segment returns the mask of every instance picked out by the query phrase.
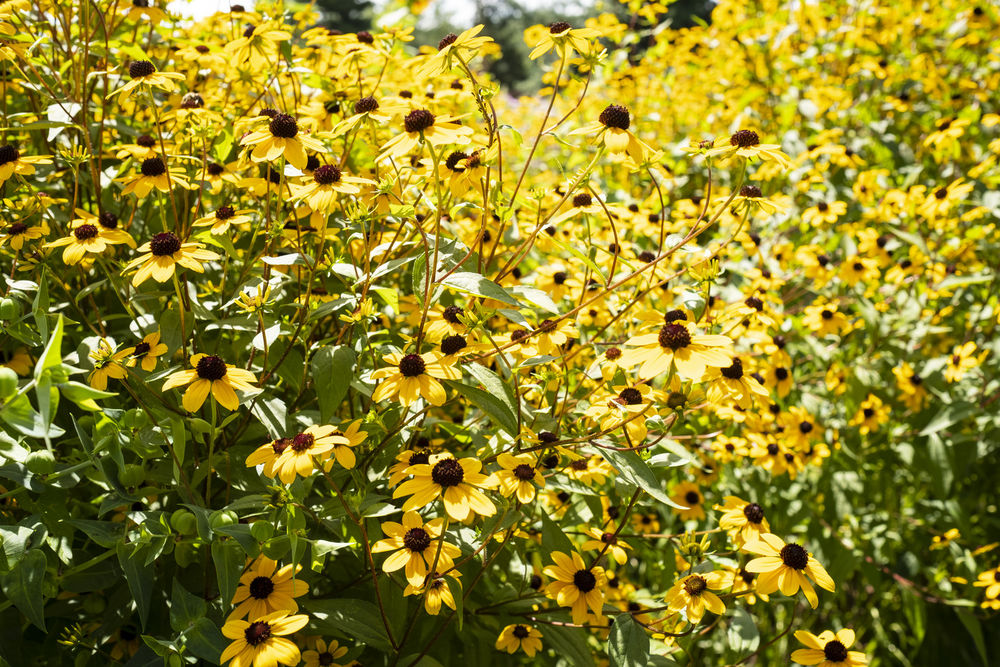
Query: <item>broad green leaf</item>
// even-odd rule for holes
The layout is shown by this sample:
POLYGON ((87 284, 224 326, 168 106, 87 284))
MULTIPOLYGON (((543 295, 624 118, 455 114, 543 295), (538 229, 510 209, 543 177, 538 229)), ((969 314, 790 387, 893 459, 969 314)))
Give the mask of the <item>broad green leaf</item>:
POLYGON ((320 632, 333 634, 339 637, 344 637, 367 643, 377 650, 389 652, 391 649, 381 616, 376 605, 365 600, 346 598, 339 599, 311 600, 305 606, 320 632))
POLYGON ((982 661, 982 665, 989 665, 987 650, 981 623, 979 619, 972 613, 966 610, 955 609, 959 618, 971 636, 982 661))
POLYGON ((94 402, 94 399, 113 397, 118 395, 112 392, 101 391, 82 383, 74 381, 68 381, 57 385, 59 390, 64 397, 86 410, 91 411, 98 411, 102 408, 94 402))
POLYGON ((313 356, 311 360, 311 367, 314 386, 320 409, 321 419, 324 423, 332 419, 347 393, 353 373, 356 356, 353 350, 344 346, 328 346, 319 349, 313 356))
POLYGON ((492 299, 515 306, 522 305, 515 299, 501 286, 479 274, 468 272, 456 272, 442 280, 440 284, 473 295, 492 299))
POLYGON ((219 592, 227 609, 234 595, 246 561, 246 554, 235 539, 215 540, 211 546, 211 555, 215 567, 219 592))
POLYGON ((508 405, 501 399, 489 392, 454 381, 447 381, 447 385, 454 389, 488 415, 502 428, 515 437, 518 433, 517 418, 508 405))
POLYGON ((202 617, 195 620, 193 624, 184 634, 186 648, 194 656, 214 665, 218 665, 220 657, 230 641, 223 636, 219 628, 210 619, 202 617))
POLYGON ((43 589, 47 560, 44 552, 40 549, 29 549, 24 555, 13 567, 8 573, 4 574, 0 580, 5 595, 32 623, 42 630, 46 631, 44 608, 43 589))
POLYGON ((152 565, 144 565, 139 549, 123 542, 117 544, 117 553, 119 562, 124 572, 127 584, 139 613, 141 626, 145 630, 150 609, 154 582, 152 565))
POLYGON ((546 626, 543 632, 544 636, 543 641, 553 647, 557 654, 574 667, 594 667, 595 663, 594 653, 587 644, 587 631, 579 628, 567 628, 556 626, 546 626))
POLYGON ((674 502, 662 489, 656 476, 645 462, 633 451, 621 451, 604 448, 600 448, 600 453, 622 476, 626 480, 642 489, 658 501, 674 508, 685 509, 685 507, 674 502))
POLYGON ((172 588, 170 610, 170 620, 171 628, 176 632, 182 632, 197 621, 205 616, 207 609, 207 604, 205 600, 188 592, 178 580, 174 579, 172 583, 172 588))
POLYGON ((645 631, 635 620, 631 614, 618 614, 613 622, 608 642, 608 653, 610 664, 614 667, 646 667, 649 659, 650 647, 649 637, 645 631))
POLYGON ((727 636, 730 648, 741 658, 757 649, 760 639, 756 624, 752 616, 740 607, 733 607, 729 625, 727 629, 727 636))
POLYGON ((111 548, 124 538, 124 524, 119 522, 102 521, 79 519, 74 519, 69 522, 74 526, 82 531, 92 540, 99 545, 106 548, 111 548))

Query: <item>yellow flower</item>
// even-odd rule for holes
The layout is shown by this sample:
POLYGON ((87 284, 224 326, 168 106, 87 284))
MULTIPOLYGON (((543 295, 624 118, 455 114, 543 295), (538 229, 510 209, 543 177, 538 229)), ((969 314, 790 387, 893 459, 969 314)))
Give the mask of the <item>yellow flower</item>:
POLYGON ((371 376, 374 380, 385 378, 372 393, 372 400, 376 403, 397 397, 401 405, 408 406, 421 396, 433 405, 442 405, 447 397, 444 388, 437 378, 454 380, 461 379, 461 373, 451 365, 442 363, 442 358, 435 353, 415 354, 404 355, 395 352, 383 358, 392 365, 373 372, 371 376))
POLYGON ((493 41, 491 37, 485 36, 476 36, 484 29, 484 24, 479 24, 457 35, 450 33, 440 40, 437 53, 429 57, 415 74, 418 79, 429 78, 448 72, 457 64, 453 60, 464 61, 467 65, 470 60, 483 45, 493 41))
POLYGON ((593 538, 585 541, 582 546, 582 550, 592 550, 600 552, 606 552, 610 554, 613 560, 620 565, 624 565, 628 559, 627 551, 633 548, 622 540, 613 532, 607 532, 597 527, 587 527, 586 534, 593 538))
POLYGON ((131 353, 128 359, 124 364, 128 367, 135 367, 138 363, 144 371, 150 372, 154 370, 156 365, 156 359, 167 352, 168 348, 166 344, 160 342, 160 331, 155 331, 145 336, 140 343, 131 348, 131 353))
POLYGON ((788 596, 794 595, 801 587, 811 606, 816 609, 818 598, 809 578, 815 581, 820 587, 832 592, 836 589, 834 582, 824 568, 800 545, 793 543, 786 543, 774 534, 762 534, 759 541, 745 544, 742 549, 763 557, 752 559, 745 567, 747 571, 759 574, 757 589, 759 593, 768 594, 780 589, 782 594, 788 596))
POLYGON ((888 421, 890 411, 890 407, 883 404, 882 400, 877 396, 870 393, 862 403, 857 412, 850 422, 850 426, 858 426, 860 435, 865 435, 878 429, 880 425, 888 421))
POLYGON ((72 230, 69 235, 44 245, 45 249, 65 246, 62 255, 62 259, 65 264, 72 265, 79 263, 87 253, 98 254, 102 253, 108 245, 106 239, 100 236, 97 226, 87 224, 79 226, 72 230))
POLYGON ((34 164, 51 164, 50 156, 24 156, 12 145, 0 145, 0 185, 4 184, 13 174, 24 175, 35 174, 34 164))
POLYGON ((385 572, 390 573, 403 569, 406 578, 410 585, 422 586, 426 579, 429 570, 434 564, 437 557, 437 571, 446 571, 452 568, 454 558, 462 554, 459 548, 444 541, 441 537, 444 527, 444 518, 438 518, 425 523, 415 510, 406 511, 401 523, 387 521, 380 526, 388 538, 377 541, 372 548, 372 553, 393 552, 383 564, 382 568, 385 572))
POLYGON ((297 121, 293 116, 283 113, 274 113, 266 127, 255 131, 242 138, 240 146, 253 147, 249 155, 254 162, 272 162, 283 156, 288 163, 300 170, 305 170, 308 160, 306 149, 321 153, 326 150, 323 144, 314 138, 304 135, 300 135, 297 121))
POLYGON ((349 424, 346 429, 342 430, 338 428, 333 431, 333 435, 346 440, 346 444, 341 444, 338 438, 333 451, 333 456, 324 462, 323 467, 325 471, 330 472, 335 461, 345 468, 353 468, 355 464, 355 455, 349 448, 356 447, 366 440, 368 432, 359 430, 362 424, 362 419, 356 419, 349 424))
POLYGON ((286 565, 278 570, 276 561, 261 554, 242 575, 231 603, 236 606, 227 620, 246 618, 256 619, 275 612, 293 613, 299 609, 294 599, 308 593, 308 585, 303 581, 294 577, 302 569, 301 565, 286 565))
POLYGON ((339 167, 332 165, 322 165, 314 169, 312 181, 304 185, 291 185, 294 200, 305 201, 314 212, 329 213, 335 208, 338 194, 357 194, 361 192, 360 185, 374 185, 374 182, 368 179, 358 178, 345 175, 339 167))
POLYGON ((98 216, 82 209, 76 209, 75 214, 81 217, 70 220, 70 228, 75 230, 82 226, 89 225, 96 227, 99 235, 108 245, 125 244, 132 248, 136 248, 136 243, 129 233, 119 228, 119 221, 117 216, 107 211, 103 211, 98 216))
POLYGON ((726 496, 724 505, 714 505, 713 509, 724 512, 719 521, 720 528, 729 532, 738 548, 745 543, 757 541, 761 535, 770 532, 770 528, 762 507, 756 503, 749 503, 736 496, 726 496))
POLYGON ((524 504, 532 502, 536 495, 536 486, 543 488, 545 484, 545 477, 536 469, 537 459, 530 454, 513 455, 504 451, 498 456, 497 461, 502 469, 495 474, 499 484, 499 489, 504 496, 516 495, 518 501, 524 504))
POLYGON ((865 654, 857 651, 848 651, 855 641, 855 633, 849 629, 843 629, 835 634, 828 630, 821 633, 817 636, 805 631, 798 631, 794 633, 795 637, 809 648, 795 650, 791 656, 792 660, 802 665, 818 665, 818 667, 863 667, 868 664, 865 654))
POLYGON ((496 506, 480 489, 496 487, 497 481, 494 476, 481 474, 482 462, 474 458, 455 459, 449 454, 431 456, 428 463, 411 465, 407 471, 412 477, 401 484, 393 493, 393 499, 410 496, 401 508, 405 511, 425 506, 438 498, 442 499, 446 513, 455 521, 464 521, 471 515, 491 516, 496 513, 496 506))
POLYGON ((706 152, 707 156, 715 156, 724 159, 735 157, 747 159, 757 158, 767 161, 773 161, 783 169, 790 167, 790 157, 782 151, 780 145, 774 144, 761 144, 759 135, 754 130, 741 129, 729 137, 721 137, 715 140, 713 147, 706 152))
POLYGON ((555 550, 551 555, 554 564, 543 569, 544 574, 554 580, 546 586, 545 592, 547 596, 555 600, 561 606, 570 607, 573 624, 586 624, 589 615, 588 610, 593 613, 599 624, 603 619, 602 609, 605 597, 603 589, 607 582, 604 568, 597 566, 588 567, 578 553, 574 552, 570 555, 555 550))
POLYGON ((246 370, 236 368, 227 364, 218 356, 198 353, 190 357, 190 363, 194 368, 190 370, 177 371, 169 376, 162 387, 162 391, 190 384, 183 396, 182 403, 185 410, 192 412, 199 410, 210 393, 218 404, 229 410, 236 410, 239 406, 239 400, 234 390, 251 391, 255 388, 252 383, 257 381, 254 374, 246 370))
POLYGON ((644 379, 653 378, 675 367, 678 375, 684 379, 698 381, 704 376, 707 367, 723 368, 732 365, 732 342, 727 336, 697 334, 693 323, 683 320, 673 320, 663 325, 658 333, 643 334, 630 338, 626 343, 630 348, 625 351, 622 364, 628 366, 640 365, 639 376, 644 379))
POLYGON ((1000 609, 1000 567, 996 567, 979 574, 972 586, 984 588, 984 599, 980 606, 983 608, 996 610, 1000 609))
POLYGON ((330 640, 328 644, 320 638, 316 638, 313 643, 314 649, 303 651, 301 656, 304 667, 340 667, 340 664, 334 661, 344 656, 348 651, 347 647, 340 646, 338 641, 330 640))
POLYGON ((108 95, 109 99, 115 95, 122 94, 128 97, 134 89, 142 85, 146 85, 152 88, 158 88, 168 92, 173 92, 176 88, 175 80, 184 80, 184 75, 179 73, 158 72, 152 62, 145 60, 136 60, 129 64, 128 72, 131 80, 123 86, 117 89, 108 95))
POLYGON ((671 499, 677 504, 683 506, 683 509, 679 508, 672 508, 673 512, 679 515, 682 520, 695 519, 699 520, 705 518, 705 514, 703 506, 704 498, 700 490, 698 485, 692 482, 686 481, 678 484, 673 488, 671 499))
POLYGON ((171 279, 178 265, 200 273, 204 272, 203 261, 218 259, 217 253, 203 249, 203 245, 199 243, 183 243, 173 232, 163 232, 153 236, 151 240, 138 248, 138 252, 143 254, 129 263, 122 272, 126 273, 136 270, 131 283, 136 287, 151 277, 158 282, 165 282, 171 279))
POLYGON ((233 58, 233 62, 240 65, 247 65, 249 70, 254 71, 270 70, 276 63, 278 52, 277 42, 288 40, 292 38, 292 34, 272 24, 262 24, 257 26, 249 25, 245 28, 241 37, 227 43, 224 51, 233 58))
POLYGON ((533 60, 538 58, 554 48, 561 58, 566 58, 572 50, 582 54, 590 52, 590 38, 601 37, 601 32, 593 28, 581 28, 573 29, 569 23, 562 21, 551 23, 548 30, 539 33, 536 44, 530 44, 535 48, 529 53, 529 58, 533 60))
POLYGON ((540 631, 533 627, 517 624, 506 626, 501 632, 495 644, 495 648, 513 654, 519 649, 524 651, 529 657, 533 657, 542 646, 542 635, 540 631))
POLYGON ((678 581, 664 594, 664 598, 668 605, 669 610, 674 612, 685 610, 688 621, 694 624, 698 623, 704 615, 706 610, 718 615, 725 614, 725 606, 721 599, 709 589, 717 590, 728 587, 728 578, 723 571, 714 571, 703 574, 691 574, 678 581))
POLYGON ((190 184, 185 179, 183 170, 168 169, 162 157, 150 157, 141 162, 139 175, 127 176, 115 179, 126 183, 122 191, 123 195, 134 193, 139 199, 147 196, 153 188, 161 192, 170 192, 172 183, 182 188, 190 188, 190 184))
POLYGON ((950 357, 948 359, 944 375, 946 380, 950 383, 958 382, 963 378, 968 371, 978 366, 981 361, 974 354, 977 348, 976 342, 969 341, 959 345, 955 346, 950 357))
POLYGON ((220 664, 232 660, 229 667, 262 667, 280 664, 292 666, 297 665, 301 659, 300 651, 296 644, 285 637, 302 629, 308 622, 308 615, 291 615, 286 611, 278 611, 250 622, 243 620, 229 620, 221 628, 223 636, 234 641, 225 649, 220 658, 220 664))
POLYGON ((611 155, 626 154, 638 165, 648 160, 655 151, 636 137, 629 129, 631 122, 630 112, 624 105, 610 104, 602 111, 597 122, 589 124, 570 133, 572 135, 596 136, 596 139, 601 139, 611 155))
POLYGON ((736 357, 728 367, 723 368, 709 367, 703 379, 710 383, 706 391, 706 397, 714 403, 720 404, 728 400, 734 401, 741 409, 746 410, 750 409, 755 401, 759 402, 769 397, 768 391, 751 375, 745 374, 740 358, 736 357))
POLYGON ((247 457, 245 463, 247 467, 253 467, 259 465, 263 465, 262 472, 265 476, 273 478, 277 476, 276 465, 284 452, 292 443, 292 439, 283 437, 271 441, 259 447, 247 457))
MULTIPOLYGON (((436 575, 426 586, 408 584, 404 590, 403 596, 407 596, 424 593, 424 607, 427 614, 438 615, 443 604, 455 610, 456 604, 450 587, 444 577, 436 575)), ((459 574, 456 570, 448 574, 457 585, 459 574)))
POLYGON ((101 391, 106 391, 109 378, 120 380, 126 377, 127 372, 121 362, 132 353, 133 348, 127 348, 116 352, 112 346, 105 339, 99 341, 97 349, 92 351, 89 356, 93 360, 94 368, 88 377, 88 382, 92 387, 101 391))
POLYGON ((283 483, 290 484, 295 480, 296 475, 306 477, 311 475, 318 461, 332 454, 344 468, 353 468, 356 462, 355 454, 350 448, 348 439, 336 433, 337 429, 331 425, 318 426, 314 425, 295 435, 273 464, 272 469, 283 483))
POLYGON ((844 335, 850 331, 852 327, 846 316, 839 311, 836 304, 820 301, 805 308, 802 324, 818 335, 844 335))
POLYGON ((381 154, 375 159, 379 162, 387 158, 401 157, 406 155, 416 147, 424 143, 434 146, 453 144, 468 144, 473 133, 472 128, 454 123, 447 117, 437 118, 427 109, 415 109, 404 117, 404 132, 390 139, 382 148, 381 154))
POLYGON ((249 214, 253 212, 249 209, 237 210, 230 206, 225 205, 218 208, 212 213, 201 217, 194 221, 193 226, 198 227, 207 226, 211 227, 210 232, 213 235, 223 235, 229 230, 230 226, 240 226, 249 224, 252 220, 249 214))

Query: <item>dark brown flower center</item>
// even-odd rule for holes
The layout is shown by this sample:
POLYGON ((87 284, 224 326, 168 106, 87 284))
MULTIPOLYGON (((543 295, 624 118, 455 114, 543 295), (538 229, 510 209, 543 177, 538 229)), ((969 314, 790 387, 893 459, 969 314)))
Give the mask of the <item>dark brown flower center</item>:
POLYGON ((174 254, 181 250, 182 245, 180 239, 174 234, 170 232, 164 232, 154 235, 150 242, 150 251, 153 256, 169 256, 174 254))
POLYGON ((426 109, 418 109, 410 112, 404 119, 404 128, 407 133, 421 132, 433 126, 435 121, 434 115, 426 109))
POLYGON ((788 543, 780 550, 780 557, 784 564, 789 567, 798 570, 804 570, 808 564, 808 553, 804 548, 797 544, 793 543, 788 543))
POLYGON ((328 666, 333 664, 334 660, 334 655, 327 651, 325 651, 318 654, 318 663, 323 666, 328 666))
POLYGON ((766 449, 769 455, 775 456, 779 453, 780 449, 778 445, 774 443, 770 443, 772 444, 767 445, 766 449))
POLYGON ((667 311, 664 315, 664 321, 668 324, 678 321, 686 321, 687 317, 684 311, 679 309, 672 309, 674 310, 667 311))
POLYGON ((459 316, 463 314, 464 310, 460 307, 452 305, 445 308, 442 314, 443 319, 453 324, 460 324, 459 316))
POLYGON ((216 219, 221 220, 227 220, 235 216, 235 210, 230 206, 222 206, 215 211, 215 215, 216 219))
POLYGON ((585 207, 591 205, 592 201, 592 196, 588 193, 579 193, 573 197, 572 202, 573 207, 585 207))
POLYGON ((642 403, 642 395, 640 391, 634 387, 630 387, 620 391, 619 398, 621 399, 628 405, 637 405, 642 403))
POLYGON ((137 344, 134 348, 132 355, 135 358, 141 358, 148 354, 151 348, 150 344, 144 341, 137 344))
POLYGON ((749 503, 744 507, 743 512, 744 515, 748 521, 753 524, 760 524, 764 518, 764 512, 760 505, 756 503, 749 503))
POLYGON ((4 165, 16 161, 19 157, 19 152, 13 145, 4 145, 0 147, 0 165, 4 165))
POLYGON ((550 24, 549 27, 550 34, 554 35, 558 35, 567 31, 571 29, 571 25, 567 22, 563 21, 558 21, 550 24))
POLYGON ((156 70, 155 66, 149 61, 146 60, 132 61, 129 66, 129 74, 132 79, 148 76, 154 73, 156 70))
POLYGON ((597 581, 595 575, 589 570, 583 569, 575 572, 573 578, 574 585, 580 592, 587 593, 594 589, 596 586, 597 581))
POLYGON ((523 639, 529 636, 529 630, 525 626, 521 625, 516 625, 512 631, 513 636, 519 639, 523 639))
POLYGON ((146 148, 150 148, 156 145, 156 138, 146 134, 138 136, 136 140, 136 145, 146 148))
POLYGON ((607 360, 613 361, 617 359, 621 358, 622 354, 621 348, 614 347, 610 347, 605 351, 604 355, 607 360))
POLYGON ((249 625, 244 632, 246 642, 251 646, 257 646, 267 641, 271 636, 271 626, 266 622, 260 620, 249 625))
POLYGON ((834 313, 828 309, 825 309, 821 311, 821 317, 828 320, 833 318, 834 313))
POLYGON ((355 103, 354 108, 354 113, 356 114, 373 112, 379 108, 379 104, 374 97, 369 96, 362 98, 355 103))
POLYGON ((254 598, 260 600, 267 599, 273 593, 275 586, 271 578, 263 576, 258 576, 252 580, 249 586, 250 595, 254 598))
POLYGON ((273 117, 269 124, 269 130, 274 137, 285 138, 294 138, 298 132, 298 127, 296 119, 289 114, 279 113, 273 117))
POLYGON ((225 362, 219 357, 215 355, 207 355, 200 358, 196 365, 197 374, 199 378, 214 381, 220 380, 226 376, 227 370, 225 362))
POLYGON ((144 160, 141 165, 140 170, 141 174, 146 177, 157 177, 166 173, 166 166, 160 157, 152 157, 144 160))
POLYGON ((402 375, 406 377, 416 377, 422 375, 426 368, 426 364, 420 355, 414 354, 410 354, 402 357, 399 363, 399 370, 402 375))
POLYGON ((943 187, 938 189, 934 192, 934 196, 939 200, 942 200, 946 198, 948 194, 947 188, 943 187))
POLYGON ((827 661, 834 662, 845 662, 848 657, 848 652, 846 647, 838 640, 832 640, 826 644, 823 650, 824 656, 827 661))
POLYGON ((408 465, 412 465, 427 464, 429 461, 429 451, 420 451, 418 452, 414 452, 410 457, 407 462, 408 465))
POLYGON ((442 340, 441 345, 441 351, 446 355, 455 354, 466 347, 467 343, 464 337, 460 335, 451 335, 442 340))
POLYGON ((430 547, 432 541, 430 535, 422 528, 419 527, 410 529, 404 534, 403 541, 404 547, 412 552, 421 553, 430 547))
POLYGON ((372 44, 374 41, 374 37, 370 32, 366 31, 360 31, 356 33, 356 37, 359 42, 367 44, 372 44))
POLYGON ((627 108, 621 105, 612 104, 606 107, 601 113, 599 117, 599 122, 606 127, 615 128, 626 130, 630 127, 630 114, 627 108))
POLYGON ((738 358, 734 358, 730 367, 720 369, 721 374, 728 379, 738 380, 743 377, 743 368, 741 360, 738 358))
POLYGON ((743 185, 740 190, 739 195, 743 197, 753 198, 757 198, 762 197, 762 193, 761 189, 757 186, 748 184, 749 185, 743 185))
POLYGON ((755 131, 749 130, 739 130, 730 137, 730 145, 742 148, 755 146, 760 144, 759 136, 755 131))
POLYGON ((677 324, 666 324, 661 329, 658 336, 658 343, 663 348, 668 348, 672 350, 677 350, 691 345, 691 337, 689 331, 685 326, 677 324))
POLYGON ((524 329, 520 329, 511 333, 510 338, 512 342, 517 343, 523 340, 529 336, 530 332, 524 329))
POLYGON ((688 491, 685 495, 685 501, 690 505, 695 505, 700 504, 701 498, 700 494, 696 491, 688 491))
POLYGON ((80 241, 84 241, 95 237, 99 234, 97 227, 91 224, 84 224, 74 229, 73 233, 76 239, 80 241))
POLYGON ((299 452, 308 451, 314 445, 315 439, 313 435, 308 433, 298 433, 292 440, 291 445, 292 451, 299 452))
POLYGON ((436 463, 433 467, 431 476, 434 483, 442 487, 452 487, 461 483, 464 478, 464 470, 458 461, 453 458, 446 458, 436 463))
POLYGON ((513 475, 522 481, 529 481, 533 479, 535 475, 535 471, 533 467, 527 464, 518 464, 513 470, 513 475))
POLYGON ((282 453, 292 444, 292 440, 288 438, 281 438, 274 440, 271 444, 273 451, 276 456, 282 453))
POLYGON ((323 185, 327 185, 341 181, 342 172, 337 166, 331 165, 323 165, 316 168, 313 174, 314 181, 318 184, 323 185))
POLYGON ((685 580, 683 587, 689 596, 699 596, 707 587, 707 581, 699 575, 694 575, 685 580))
POLYGON ((468 158, 469 156, 465 153, 461 151, 454 151, 448 155, 445 161, 445 165, 450 171, 458 173, 464 172, 464 167, 457 166, 459 162, 468 158))
POLYGON ((453 33, 449 33, 439 41, 438 47, 439 51, 444 49, 454 43, 458 39, 458 35, 453 33))

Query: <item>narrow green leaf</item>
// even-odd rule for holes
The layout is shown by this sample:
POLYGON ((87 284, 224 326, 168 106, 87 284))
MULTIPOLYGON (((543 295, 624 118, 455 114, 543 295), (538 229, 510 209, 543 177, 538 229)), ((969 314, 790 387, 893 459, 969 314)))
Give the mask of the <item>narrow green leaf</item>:
POLYGON ((492 418, 498 425, 510 434, 516 436, 518 432, 517 418, 505 402, 491 393, 454 381, 447 381, 447 384, 492 418))
POLYGON ((41 375, 43 371, 58 365, 62 363, 61 348, 63 333, 63 316, 60 314, 57 319, 56 325, 41 356, 39 358, 34 369, 34 378, 37 380, 41 375))
POLYGON ((143 560, 137 552, 140 550, 122 542, 117 544, 117 553, 119 562, 124 572, 128 586, 139 613, 141 626, 145 630, 150 609, 153 589, 153 575, 152 566, 143 565, 143 560))
POLYGON ((501 286, 479 274, 468 272, 456 272, 442 280, 441 284, 463 292, 486 298, 492 299, 515 306, 522 305, 501 286))
POLYGON ((601 448, 600 453, 614 468, 620 472, 623 478, 642 489, 655 499, 674 508, 686 509, 674 502, 662 489, 656 476, 645 462, 633 451, 620 451, 611 449, 601 448))

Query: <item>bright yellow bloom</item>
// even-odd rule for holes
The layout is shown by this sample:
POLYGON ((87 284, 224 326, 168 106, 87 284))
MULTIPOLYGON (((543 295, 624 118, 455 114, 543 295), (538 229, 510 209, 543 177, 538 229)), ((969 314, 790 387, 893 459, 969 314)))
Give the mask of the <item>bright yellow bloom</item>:
POLYGON ((124 267, 123 273, 135 271, 132 281, 132 286, 138 286, 150 278, 162 283, 172 279, 177 265, 201 273, 205 270, 201 262, 217 259, 217 254, 204 248, 200 243, 183 243, 173 232, 163 232, 153 236, 151 240, 136 249, 141 255, 124 267))
POLYGON ((843 629, 835 634, 828 630, 821 633, 817 636, 805 631, 795 631, 795 637, 809 648, 795 650, 790 658, 801 665, 824 667, 863 667, 868 664, 865 654, 857 651, 848 651, 855 641, 855 633, 849 629, 843 629))
POLYGON ((305 615, 291 615, 286 611, 280 611, 258 618, 251 622, 243 620, 229 620, 221 628, 223 636, 234 641, 225 649, 220 658, 220 664, 232 660, 229 667, 273 667, 278 664, 293 666, 298 664, 301 659, 300 651, 296 644, 285 637, 303 629, 310 619, 305 615))
POLYGON ((542 634, 537 628, 519 624, 506 626, 501 632, 495 644, 496 649, 512 654, 519 650, 523 650, 529 657, 533 657, 542 646, 542 634))
POLYGON ((770 594, 779 589, 783 595, 790 596, 795 594, 801 587, 811 606, 816 609, 818 598, 809 578, 815 581, 820 587, 832 592, 835 588, 835 583, 820 563, 813 558, 811 554, 798 544, 785 542, 773 534, 762 534, 759 541, 748 543, 743 546, 743 550, 763 556, 750 561, 745 567, 747 571, 759 574, 757 589, 761 594, 770 594))
POLYGON ((192 412, 199 410, 210 393, 217 403, 228 410, 236 410, 239 406, 239 399, 234 390, 251 391, 255 389, 252 383, 257 382, 254 374, 246 370, 236 368, 227 364, 217 355, 195 354, 189 360, 194 369, 178 371, 169 376, 162 387, 163 391, 185 385, 189 385, 183 396, 182 403, 185 410, 192 412))
POLYGON ((443 405, 447 398, 444 388, 438 379, 458 380, 462 377, 460 371, 449 364, 444 363, 438 353, 412 354, 403 355, 395 352, 383 358, 392 366, 377 370, 371 374, 372 379, 384 379, 373 392, 372 399, 376 403, 397 397, 401 405, 408 406, 421 396, 433 405, 443 405))
POLYGON ((498 484, 495 476, 481 474, 482 462, 472 457, 457 459, 448 454, 432 455, 428 463, 411 465, 406 471, 413 477, 400 485, 393 493, 393 499, 410 496, 403 505, 404 511, 422 507, 441 497, 448 516, 457 521, 464 521, 471 515, 491 516, 496 513, 496 505, 480 490, 493 488, 498 484))
POLYGON ((458 547, 443 541, 444 518, 437 518, 425 523, 415 510, 405 512, 401 523, 386 521, 380 526, 387 537, 375 543, 372 548, 372 553, 393 552, 383 564, 382 568, 385 572, 390 573, 403 569, 406 578, 410 585, 422 586, 430 570, 434 565, 437 557, 436 571, 442 572, 453 568, 453 559, 462 553, 458 547))
POLYGON ((355 454, 350 448, 348 439, 342 435, 338 435, 336 427, 328 425, 318 426, 314 425, 295 435, 273 464, 272 469, 283 483, 291 484, 297 476, 306 477, 310 476, 317 464, 328 456, 333 455, 344 468, 353 468, 356 462, 355 454))
POLYGON ((227 620, 246 618, 257 619, 274 612, 284 612, 293 613, 299 609, 294 599, 308 593, 308 585, 300 579, 294 578, 303 567, 289 564, 278 569, 276 561, 262 555, 252 563, 242 575, 231 603, 236 605, 227 620))
POLYGON ((605 597, 604 590, 607 580, 604 568, 597 566, 588 567, 578 553, 574 552, 570 555, 555 550, 551 555, 555 564, 544 568, 543 573, 554 580, 546 586, 545 592, 550 598, 555 599, 560 606, 570 607, 573 623, 586 624, 589 615, 588 611, 594 615, 599 624, 603 618, 602 609, 605 597))
POLYGON ((685 610, 688 621, 694 624, 698 623, 704 615, 706 610, 718 615, 725 614, 725 605, 720 598, 709 589, 717 590, 729 587, 728 576, 720 570, 702 574, 698 573, 689 575, 679 580, 664 594, 664 598, 670 610, 675 612, 685 610))

